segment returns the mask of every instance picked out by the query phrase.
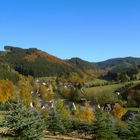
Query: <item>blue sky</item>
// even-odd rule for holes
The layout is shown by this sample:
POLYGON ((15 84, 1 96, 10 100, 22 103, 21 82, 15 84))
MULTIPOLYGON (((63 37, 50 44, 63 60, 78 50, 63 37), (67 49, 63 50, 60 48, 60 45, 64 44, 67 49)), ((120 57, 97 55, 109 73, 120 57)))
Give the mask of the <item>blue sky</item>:
POLYGON ((25 48, 35 47, 48 52, 61 58, 81 57, 82 58, 93 62, 98 61, 105 60, 109 58, 131 56, 140 57, 140 0, 0 0, 0 49, 2 50, 4 45, 10 45, 25 48))

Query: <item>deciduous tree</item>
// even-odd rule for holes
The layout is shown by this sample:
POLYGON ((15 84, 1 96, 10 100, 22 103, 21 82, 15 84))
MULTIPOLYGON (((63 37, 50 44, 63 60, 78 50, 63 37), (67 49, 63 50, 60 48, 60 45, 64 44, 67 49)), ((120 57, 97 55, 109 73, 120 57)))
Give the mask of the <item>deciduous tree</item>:
POLYGON ((0 80, 0 102, 3 103, 4 103, 9 100, 13 98, 14 96, 14 86, 12 82, 5 80, 0 80))
POLYGON ((18 84, 19 90, 19 95, 23 102, 27 107, 29 107, 31 102, 32 102, 32 93, 31 95, 32 87, 30 81, 28 78, 29 77, 22 76, 21 79, 18 84))
POLYGON ((113 116, 117 119, 121 119, 122 117, 126 112, 126 110, 118 103, 116 103, 113 108, 112 112, 113 116))
POLYGON ((76 113, 76 119, 80 120, 78 121, 92 122, 94 119, 94 114, 90 106, 88 105, 90 104, 86 104, 86 105, 83 109, 79 108, 79 109, 76 113))

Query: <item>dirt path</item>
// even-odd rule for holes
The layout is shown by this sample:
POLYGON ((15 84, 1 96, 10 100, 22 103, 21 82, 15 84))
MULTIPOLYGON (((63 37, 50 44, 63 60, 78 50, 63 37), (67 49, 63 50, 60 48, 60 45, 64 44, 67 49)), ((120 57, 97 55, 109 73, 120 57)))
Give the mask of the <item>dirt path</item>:
MULTIPOLYGON (((91 136, 85 136, 82 134, 74 133, 70 135, 63 135, 59 134, 53 135, 47 133, 49 132, 47 132, 44 138, 40 139, 43 140, 91 140, 91 136)), ((9 129, 5 127, 0 127, 0 133, 3 134, 8 134, 8 131, 9 129)))
POLYGON ((66 136, 44 136, 46 137, 41 140, 86 140, 84 139, 74 138, 66 136))

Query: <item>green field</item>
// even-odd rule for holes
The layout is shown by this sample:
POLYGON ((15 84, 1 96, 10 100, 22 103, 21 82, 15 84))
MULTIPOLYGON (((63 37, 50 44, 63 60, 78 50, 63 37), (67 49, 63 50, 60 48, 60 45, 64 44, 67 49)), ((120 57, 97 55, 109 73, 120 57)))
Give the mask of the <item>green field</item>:
MULTIPOLYGON (((86 93, 90 96, 91 95, 92 97, 92 94, 98 94, 102 93, 106 94, 113 93, 118 89, 130 83, 131 82, 127 82, 127 83, 114 84, 101 86, 93 87, 89 88, 85 88, 86 93)), ((133 81, 133 86, 134 86, 140 83, 140 81, 133 81)), ((102 81, 102 83, 106 81, 102 80, 104 81, 101 80, 101 82, 98 78, 97 81, 101 83, 102 81)), ((95 82, 96 84, 96 81, 95 82)))
POLYGON ((133 111, 140 111, 140 108, 126 108, 127 112, 128 110, 133 111))
POLYGON ((122 87, 123 87, 128 84, 131 83, 133 83, 132 86, 137 86, 135 85, 140 84, 140 80, 136 81, 123 83, 115 84, 114 84, 99 86, 88 88, 84 88, 85 94, 85 98, 86 98, 91 101, 96 101, 94 102, 98 101, 98 103, 103 102, 101 101, 102 99, 107 102, 113 101, 112 102, 118 101, 116 100, 119 99, 117 94, 114 92, 116 91, 122 87))
POLYGON ((35 79, 37 79, 45 81, 45 82, 52 81, 56 80, 56 77, 42 77, 38 78, 35 79))
POLYGON ((86 81, 86 85, 89 85, 94 84, 92 85, 105 84, 109 82, 107 80, 99 79, 95 79, 95 80, 87 82, 86 81))
POLYGON ((115 84, 111 85, 101 86, 89 88, 85 88, 85 91, 88 96, 91 97, 94 95, 94 96, 100 94, 112 94, 113 93, 118 89, 124 86, 126 84, 115 84))

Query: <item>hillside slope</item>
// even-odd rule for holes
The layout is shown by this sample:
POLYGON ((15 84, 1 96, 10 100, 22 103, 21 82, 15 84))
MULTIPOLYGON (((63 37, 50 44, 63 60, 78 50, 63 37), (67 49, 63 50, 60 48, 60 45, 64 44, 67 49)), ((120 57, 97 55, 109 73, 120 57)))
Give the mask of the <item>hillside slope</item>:
POLYGON ((5 51, 0 53, 0 62, 7 63, 13 68, 20 73, 24 75, 31 75, 35 77, 48 76, 57 76, 69 73, 69 72, 74 70, 74 67, 70 64, 69 63, 58 58, 54 56, 42 51, 35 48, 25 49, 14 47, 9 46, 5 46, 5 51))
POLYGON ((8 80, 13 82, 14 83, 18 82, 19 78, 19 74, 14 70, 10 68, 8 64, 6 64, 0 63, 0 80, 8 80))
POLYGON ((131 80, 137 80, 139 79, 140 67, 140 58, 131 57, 127 57, 125 58, 119 58, 111 59, 101 62, 94 64, 97 66, 108 71, 108 74, 107 72, 106 78, 112 80, 119 81, 123 82, 131 80))
POLYGON ((122 69, 125 68, 132 68, 137 66, 140 65, 140 58, 130 57, 127 57, 123 58, 117 58, 111 59, 104 61, 96 63, 94 64, 100 68, 105 69, 110 69, 108 70, 113 69, 117 67, 121 67, 122 69))
POLYGON ((57 76, 62 77, 60 76, 67 77, 69 76, 74 72, 78 74, 80 78, 85 75, 90 75, 96 71, 97 70, 95 66, 92 63, 79 59, 63 60, 48 53, 37 49, 35 48, 24 49, 16 47, 10 46, 6 46, 4 47, 5 51, 1 51, 0 54, 0 62, 9 64, 9 66, 10 66, 21 74, 26 75, 30 75, 34 77, 40 77, 53 76, 57 76))
POLYGON ((97 68, 93 63, 83 60, 79 58, 75 57, 76 58, 72 58, 66 61, 72 64, 78 68, 85 70, 87 69, 91 69, 92 70, 97 69, 97 68))
POLYGON ((21 74, 26 75, 30 75, 34 77, 58 76, 64 76, 66 77, 70 75, 70 73, 74 72, 78 74, 80 78, 81 77, 83 77, 80 75, 87 75, 90 79, 93 78, 99 77, 101 75, 105 75, 106 72, 109 71, 113 73, 119 72, 120 73, 124 72, 131 73, 133 70, 135 75, 138 73, 137 70, 138 69, 140 69, 140 58, 128 57, 124 58, 120 58, 110 59, 102 62, 94 63, 89 62, 81 59, 79 58, 74 58, 67 60, 63 60, 52 55, 46 52, 39 50, 35 48, 24 49, 16 47, 8 46, 4 46, 5 51, 0 51, 0 63, 7 64, 12 68, 17 71, 21 74))

